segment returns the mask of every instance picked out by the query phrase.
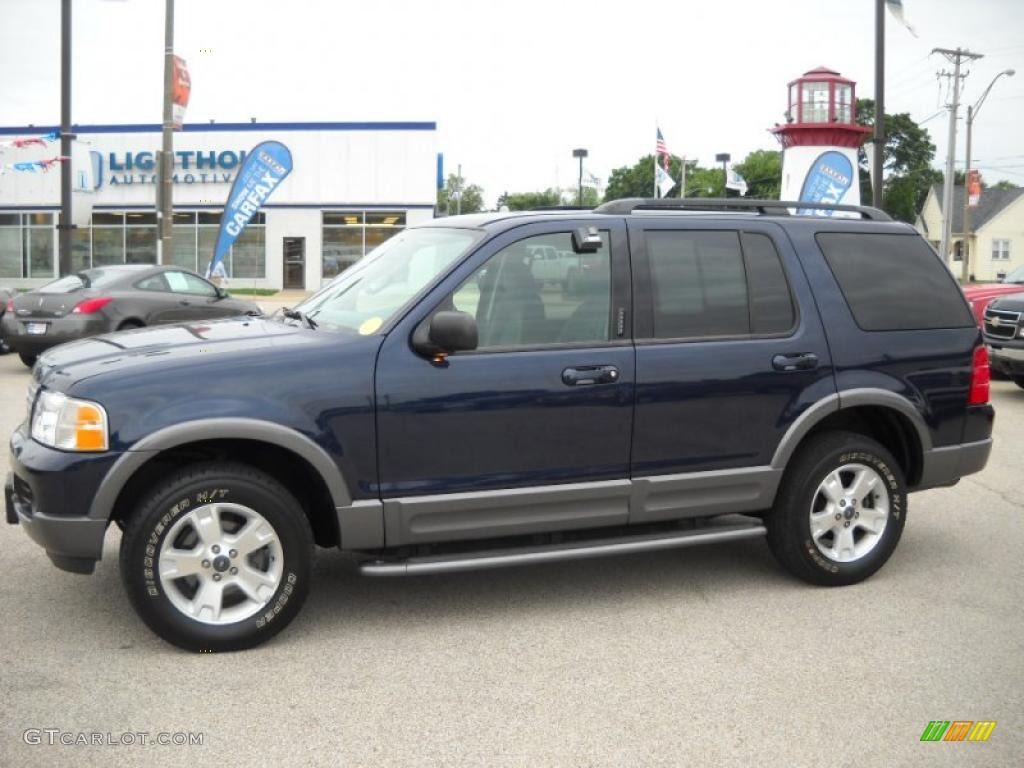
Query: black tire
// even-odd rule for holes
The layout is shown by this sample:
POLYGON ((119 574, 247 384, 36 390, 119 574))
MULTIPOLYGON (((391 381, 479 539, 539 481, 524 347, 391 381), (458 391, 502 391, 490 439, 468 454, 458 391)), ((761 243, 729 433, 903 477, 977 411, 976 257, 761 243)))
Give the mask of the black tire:
MULTIPOLYGON (((857 583, 869 577, 885 564, 897 545, 905 524, 907 494, 903 471, 890 453, 874 440, 856 433, 835 431, 822 433, 811 438, 797 451, 785 473, 774 507, 766 519, 769 546, 779 563, 792 574, 810 583, 826 586, 839 586, 857 583), (838 548, 837 536, 846 534, 842 528, 847 528, 859 547, 869 534, 859 521, 860 511, 888 501, 888 515, 884 516, 884 526, 870 550, 848 562, 841 562, 821 549, 812 536, 811 525, 812 508, 822 510, 829 500, 818 493, 819 487, 830 473, 846 465, 859 465, 872 469, 881 480, 881 490, 887 494, 887 500, 870 494, 870 502, 853 512, 858 517, 850 519, 852 505, 844 497, 841 501, 845 508, 834 505, 835 513, 842 515, 833 531, 821 537, 823 544, 838 548)), ((870 515, 864 514, 865 524, 870 515)))
POLYGON ((119 324, 116 330, 119 331, 130 330, 145 327, 144 323, 138 320, 128 319, 119 324))
POLYGON ((19 357, 22 363, 27 367, 32 368, 36 361, 38 356, 36 355, 24 353, 19 353, 19 357))
POLYGON ((1024 377, 1020 376, 1014 378, 1014 383, 1019 387, 1023 389, 1024 389, 1024 377))
MULTIPOLYGON (((187 650, 202 652, 219 652, 246 649, 267 641, 288 625, 298 612, 308 593, 314 546, 309 521, 295 498, 276 480, 246 465, 227 463, 194 465, 174 473, 142 499, 126 523, 120 549, 120 572, 132 605, 145 623, 165 641, 187 650), (271 526, 280 546, 281 572, 274 592, 254 614, 230 623, 213 624, 198 620, 174 605, 159 575, 161 546, 178 521, 187 526, 181 518, 200 507, 217 502, 240 505, 257 513, 271 526)), ((200 571, 205 579, 220 568, 225 580, 229 572, 218 566, 217 561, 229 558, 216 557, 211 570, 200 571)), ((170 589, 188 588, 188 581, 173 581, 170 589)), ((242 558, 229 561, 242 567, 242 558)), ((182 600, 180 589, 175 598, 182 600)))

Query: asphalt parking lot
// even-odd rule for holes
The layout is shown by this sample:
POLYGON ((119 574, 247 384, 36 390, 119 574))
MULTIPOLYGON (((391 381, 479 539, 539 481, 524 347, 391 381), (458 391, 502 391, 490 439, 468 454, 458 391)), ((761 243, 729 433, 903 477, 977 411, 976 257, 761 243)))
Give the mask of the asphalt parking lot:
MULTIPOLYGON (((299 618, 270 645, 237 655, 191 655, 164 644, 145 628, 129 608, 117 572, 118 530, 108 530, 104 558, 91 578, 60 572, 17 526, 0 525, 0 695, 2 702, 0 766, 154 764, 165 766, 378 765, 919 765, 1020 766, 1024 761, 1024 620, 1022 597, 1024 390, 1002 380, 992 385, 997 414, 995 451, 986 471, 949 488, 914 495, 901 545, 888 565, 867 583, 841 589, 814 589, 785 576, 760 540, 697 549, 497 571, 389 580, 360 578, 350 558, 321 550, 311 596, 299 618), (25 744, 26 728, 95 733, 117 740, 125 733, 203 733, 203 745, 58 746, 25 744), (997 720, 988 743, 920 743, 919 738, 930 720, 997 720)), ((10 354, 0 358, 0 432, 5 438, 23 418, 28 371, 10 354)))

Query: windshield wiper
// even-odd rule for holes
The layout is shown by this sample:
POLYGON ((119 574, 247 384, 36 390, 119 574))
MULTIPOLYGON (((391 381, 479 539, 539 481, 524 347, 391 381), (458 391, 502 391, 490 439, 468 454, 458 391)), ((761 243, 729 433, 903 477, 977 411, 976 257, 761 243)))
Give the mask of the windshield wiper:
POLYGON ((312 318, 300 310, 285 307, 281 310, 283 316, 290 319, 295 319, 305 323, 311 329, 315 329, 319 326, 312 318))

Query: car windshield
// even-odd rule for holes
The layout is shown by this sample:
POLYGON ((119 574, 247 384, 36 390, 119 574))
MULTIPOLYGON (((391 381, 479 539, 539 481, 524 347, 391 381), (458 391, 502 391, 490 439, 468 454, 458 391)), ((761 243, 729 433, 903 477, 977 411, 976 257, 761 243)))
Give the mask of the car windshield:
POLYGON ((85 287, 93 287, 98 288, 103 287, 117 280, 122 275, 116 271, 100 269, 89 269, 81 272, 65 276, 45 285, 38 289, 38 293, 55 294, 70 293, 85 287))
POLYGON ((317 326, 332 330, 350 331, 368 335, 378 330, 415 296, 454 263, 479 238, 479 233, 472 230, 429 227, 420 229, 408 229, 392 237, 295 308, 314 320, 317 326))
POLYGON ((1024 265, 1013 270, 1005 277, 1004 282, 1009 283, 1020 283, 1024 284, 1024 265))

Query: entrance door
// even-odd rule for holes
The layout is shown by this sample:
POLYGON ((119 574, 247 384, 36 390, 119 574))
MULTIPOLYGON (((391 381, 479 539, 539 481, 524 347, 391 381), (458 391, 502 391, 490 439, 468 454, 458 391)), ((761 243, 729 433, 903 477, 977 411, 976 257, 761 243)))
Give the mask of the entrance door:
POLYGON ((305 237, 284 237, 283 242, 283 288, 288 289, 305 289, 305 237))

